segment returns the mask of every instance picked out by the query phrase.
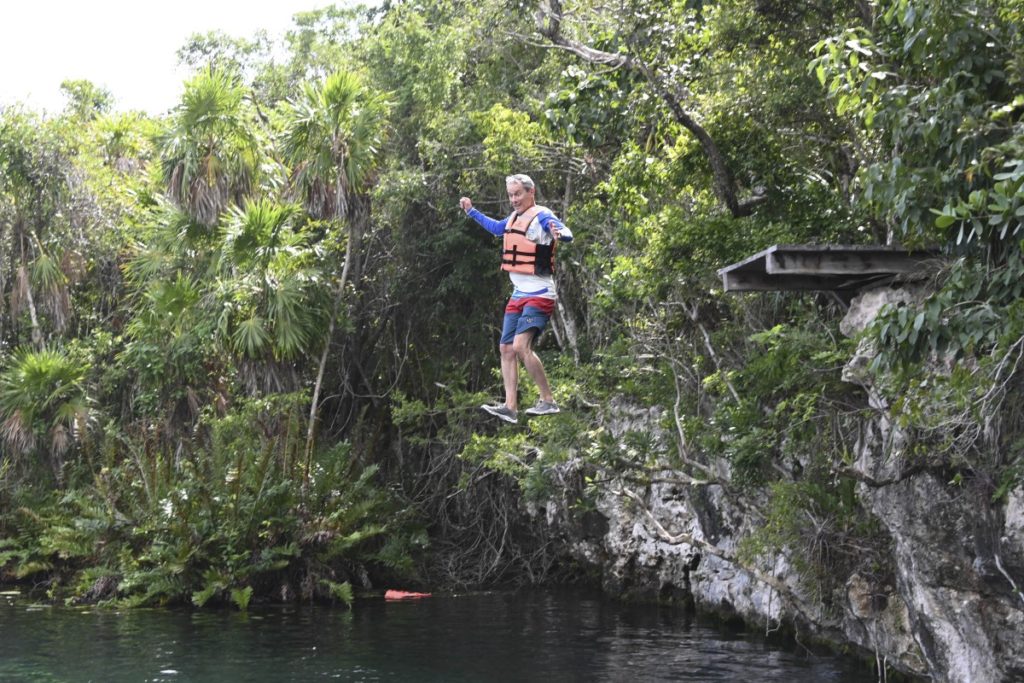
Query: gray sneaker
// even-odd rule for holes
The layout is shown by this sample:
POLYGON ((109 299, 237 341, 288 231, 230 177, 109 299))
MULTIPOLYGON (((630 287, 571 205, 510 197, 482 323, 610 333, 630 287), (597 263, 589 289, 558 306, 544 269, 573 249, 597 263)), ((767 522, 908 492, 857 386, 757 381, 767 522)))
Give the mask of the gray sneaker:
POLYGON ((516 424, 518 420, 518 412, 510 409, 504 404, 498 405, 482 405, 481 409, 494 416, 509 423, 516 424))
POLYGON ((556 403, 540 400, 534 406, 524 411, 529 415, 543 415, 556 414, 560 412, 560 410, 556 403))

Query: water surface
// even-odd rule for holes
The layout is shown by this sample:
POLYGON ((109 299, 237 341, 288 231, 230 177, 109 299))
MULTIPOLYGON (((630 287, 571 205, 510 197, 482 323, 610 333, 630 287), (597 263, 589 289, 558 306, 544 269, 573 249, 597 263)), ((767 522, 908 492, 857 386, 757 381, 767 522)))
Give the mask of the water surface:
POLYGON ((326 607, 251 607, 248 614, 227 610, 142 610, 120 611, 39 606, 13 597, 0 598, 0 681, 190 682, 377 681, 726 681, 845 682, 876 680, 869 669, 854 661, 766 645, 757 638, 730 631, 670 609, 620 604, 597 594, 575 591, 522 591, 447 596, 412 602, 358 601, 354 610, 326 607))

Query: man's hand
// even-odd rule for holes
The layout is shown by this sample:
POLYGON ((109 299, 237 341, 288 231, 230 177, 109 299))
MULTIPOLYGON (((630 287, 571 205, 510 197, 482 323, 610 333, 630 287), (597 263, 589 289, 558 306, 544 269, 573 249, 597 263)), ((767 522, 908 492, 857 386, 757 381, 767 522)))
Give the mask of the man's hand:
POLYGON ((466 213, 473 208, 473 205, 471 199, 467 197, 462 197, 460 200, 460 206, 466 213))

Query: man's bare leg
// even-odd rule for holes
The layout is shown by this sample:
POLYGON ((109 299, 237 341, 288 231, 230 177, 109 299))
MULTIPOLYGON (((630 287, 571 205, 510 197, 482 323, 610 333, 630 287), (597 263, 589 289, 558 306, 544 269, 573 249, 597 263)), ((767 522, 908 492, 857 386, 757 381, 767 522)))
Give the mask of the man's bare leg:
POLYGON ((513 341, 514 358, 521 360, 527 372, 538 388, 541 400, 548 402, 553 402, 553 397, 541 359, 533 350, 532 345, 536 332, 532 329, 524 333, 517 335, 513 341))
POLYGON ((505 392, 505 404, 511 411, 517 411, 518 373, 518 360, 513 344, 499 344, 501 363, 501 371, 505 392))

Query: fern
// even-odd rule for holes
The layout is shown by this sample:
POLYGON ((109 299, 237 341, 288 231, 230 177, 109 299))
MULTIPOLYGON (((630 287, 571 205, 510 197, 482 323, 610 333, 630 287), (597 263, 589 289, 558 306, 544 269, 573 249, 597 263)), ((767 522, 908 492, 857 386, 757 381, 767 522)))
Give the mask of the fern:
POLYGON ((353 589, 349 582, 338 583, 325 579, 321 579, 320 583, 327 588, 332 597, 338 600, 351 608, 354 598, 353 589))
POLYGON ((240 589, 232 589, 230 594, 232 603, 236 605, 241 611, 246 611, 253 593, 253 588, 248 586, 240 589))

